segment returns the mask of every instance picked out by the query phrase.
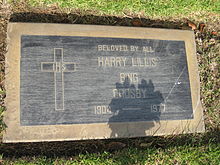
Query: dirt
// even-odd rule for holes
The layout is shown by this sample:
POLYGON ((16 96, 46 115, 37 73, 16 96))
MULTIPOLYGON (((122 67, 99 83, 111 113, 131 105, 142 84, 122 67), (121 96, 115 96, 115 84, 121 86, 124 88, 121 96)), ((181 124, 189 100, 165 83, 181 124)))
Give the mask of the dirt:
MULTIPOLYGON (((17 4, 12 8, 9 6, 0 2, 0 67, 1 71, 0 76, 0 85, 1 91, 5 91, 4 86, 4 79, 5 55, 7 51, 7 42, 6 38, 7 30, 7 25, 9 21, 14 22, 30 22, 53 23, 78 24, 93 24, 100 25, 123 26, 152 27, 157 28, 180 29, 194 29, 196 38, 197 50, 197 55, 200 68, 201 90, 201 95, 203 104, 205 111, 205 120, 207 128, 207 133, 200 135, 187 135, 164 137, 153 137, 129 139, 107 140, 78 141, 76 142, 52 142, 30 143, 4 144, 0 143, 0 153, 10 157, 17 156, 15 157, 36 155, 55 156, 66 156, 80 153, 109 151, 113 152, 125 147, 141 147, 140 143, 150 144, 148 147, 167 147, 171 145, 184 145, 190 143, 196 139, 200 141, 199 145, 206 144, 211 137, 216 142, 220 142, 220 130, 219 123, 216 119, 216 116, 219 116, 219 102, 220 96, 219 92, 220 84, 219 80, 220 76, 219 70, 220 60, 219 62, 220 52, 220 27, 218 23, 220 20, 216 16, 208 18, 205 23, 197 20, 189 20, 190 18, 180 20, 176 19, 160 20, 161 19, 154 20, 143 17, 137 17, 131 16, 127 17, 105 16, 107 15, 99 16, 91 13, 88 15, 81 11, 75 11, 67 13, 57 7, 45 8, 33 8, 23 3, 17 4), (206 87, 212 84, 212 88, 210 88, 208 92, 206 87), (201 23, 205 25, 201 30, 201 23)), ((4 107, 5 92, 0 92, 0 106, 4 107)), ((0 132, 3 130, 2 115, 0 115, 0 132)))

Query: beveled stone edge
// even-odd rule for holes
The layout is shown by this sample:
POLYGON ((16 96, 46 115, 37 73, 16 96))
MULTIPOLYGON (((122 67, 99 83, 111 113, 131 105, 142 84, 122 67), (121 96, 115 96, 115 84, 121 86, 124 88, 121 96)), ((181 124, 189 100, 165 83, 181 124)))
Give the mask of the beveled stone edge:
MULTIPOLYGON (((185 131, 186 133, 199 132, 204 132, 203 112, 200 100, 199 76, 197 66, 198 66, 196 57, 194 35, 192 31, 166 29, 148 28, 124 27, 111 26, 91 25, 53 24, 31 23, 9 23, 8 28, 8 38, 10 42, 8 46, 9 50, 6 56, 6 66, 11 66, 7 63, 15 64, 18 71, 10 72, 10 67, 6 68, 6 90, 7 94, 6 101, 6 106, 8 109, 5 114, 4 121, 9 124, 10 128, 7 128, 2 140, 7 143, 12 142, 29 142, 52 141, 80 140, 85 139, 102 139, 109 138, 111 133, 107 123, 91 124, 76 124, 81 128, 75 128, 77 125, 58 125, 36 126, 19 126, 20 111, 19 109, 20 105, 19 103, 20 99, 19 94, 20 87, 20 41, 19 37, 23 34, 32 35, 48 35, 71 36, 79 36, 127 38, 159 39, 162 40, 184 40, 186 44, 187 60, 191 87, 192 99, 194 114, 194 120, 178 120, 160 121, 160 125, 156 125, 157 128, 161 129, 161 125, 165 125, 162 127, 171 127, 183 124, 188 127, 188 129, 180 128, 180 131, 175 132, 175 134, 183 133, 185 131), (81 135, 82 128, 90 132, 89 130, 98 128, 105 132, 106 136, 86 136, 86 138, 74 137, 67 137, 59 135, 55 137, 50 136, 47 138, 45 134, 40 140, 34 136, 34 138, 23 136, 27 133, 31 133, 40 129, 46 130, 51 129, 59 132, 59 130, 63 130, 64 126, 68 132, 74 129, 78 129, 81 135), (198 126, 195 131, 192 125, 196 125, 198 126), (7 121, 7 118, 12 118, 11 122, 7 121), (15 116, 14 120, 10 114, 14 114, 15 116), (19 52, 19 54, 16 55, 12 52, 19 52), (177 35, 171 37, 174 32, 177 35), (64 26, 65 31, 61 30, 64 26), (17 135, 17 138, 11 137, 17 135), (130 36, 128 32, 132 33, 130 36), (12 127, 17 128, 13 130, 12 127), (148 34, 150 33, 156 33, 154 34, 148 34), (8 100, 14 100, 12 102, 8 100)), ((154 135, 154 131, 150 129, 148 132, 152 131, 153 134, 146 134, 143 136, 156 135, 165 135, 162 133, 158 132, 154 135)), ((130 123, 124 123, 129 125, 131 124, 139 126, 141 122, 134 122, 130 123)), ((171 130, 166 135, 174 133, 175 129, 171 130)), ((128 136, 131 137, 141 137, 137 135, 135 136, 128 136)), ((122 123, 114 123, 120 126, 122 123)), ((142 122, 148 124, 153 122, 142 122)))

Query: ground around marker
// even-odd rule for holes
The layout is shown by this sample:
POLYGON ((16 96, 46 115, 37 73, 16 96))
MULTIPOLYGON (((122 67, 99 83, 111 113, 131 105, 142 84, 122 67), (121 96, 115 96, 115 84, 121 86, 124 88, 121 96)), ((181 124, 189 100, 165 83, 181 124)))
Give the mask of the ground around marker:
MULTIPOLYGON (((168 164, 179 163, 196 163, 205 164, 210 163, 215 164, 219 164, 219 110, 219 105, 218 101, 219 95, 218 87, 219 73, 219 33, 218 18, 217 14, 211 12, 205 16, 201 17, 200 13, 194 12, 194 14, 183 16, 195 21, 196 26, 202 22, 206 25, 204 33, 196 30, 197 56, 199 65, 201 84, 201 94, 205 111, 205 117, 207 133, 202 135, 190 135, 174 137, 146 139, 139 139, 128 141, 121 140, 121 142, 127 144, 126 148, 111 154, 113 145, 108 142, 99 141, 90 143, 89 142, 74 144, 76 143, 64 143, 60 144, 54 143, 43 143, 33 144, 5 145, 1 144, 0 149, 2 155, 4 155, 1 159, 4 164, 16 164, 41 163, 45 164, 62 163, 94 163, 117 164, 134 163, 140 162, 152 164, 163 162, 168 164), (92 153, 98 150, 101 152, 97 154, 85 154, 85 151, 92 153), (20 157, 15 159, 13 156, 20 157), (144 146, 141 150, 140 146, 144 146), (65 156, 67 158, 60 158, 65 156), (54 158, 52 155, 56 155, 54 158)), ((161 20, 147 20, 143 18, 139 22, 139 19, 127 18, 122 19, 113 17, 80 16, 76 14, 59 14, 54 15, 54 10, 61 11, 51 4, 50 9, 44 10, 28 7, 24 3, 14 6, 14 13, 11 17, 11 20, 16 21, 49 22, 72 23, 102 24, 121 25, 127 25, 170 28, 188 28, 184 19, 175 20, 164 18, 161 20), (30 9, 35 13, 29 13, 30 9)), ((1 35, 1 39, 5 38, 7 19, 8 9, 1 8, 1 13, 5 13, 1 19, 1 35)), ((3 53, 6 54, 6 47, 5 40, 1 40, 1 60, 4 60, 3 53)), ((3 85, 1 87, 1 105, 3 105, 3 99, 5 94, 3 85)), ((218 3, 218 1, 211 3, 210 8, 218 3)), ((4 63, 1 62, 1 69, 4 70, 4 63)), ((1 74, 1 83, 3 79, 3 74, 1 74)), ((1 130, 5 126, 1 124, 1 130)), ((1 107, 1 112, 5 110, 1 107)))

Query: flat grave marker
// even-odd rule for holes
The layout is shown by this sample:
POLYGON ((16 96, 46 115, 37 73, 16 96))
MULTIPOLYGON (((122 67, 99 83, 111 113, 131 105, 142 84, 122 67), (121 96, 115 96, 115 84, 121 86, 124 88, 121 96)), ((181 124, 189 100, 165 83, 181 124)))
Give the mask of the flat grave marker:
POLYGON ((200 101, 199 80, 195 48, 194 33, 190 31, 144 28, 87 25, 74 25, 27 23, 9 23, 8 31, 9 47, 6 59, 6 104, 7 110, 4 118, 7 128, 3 138, 3 142, 23 142, 56 141, 134 137, 188 133, 204 131, 203 113, 200 101))

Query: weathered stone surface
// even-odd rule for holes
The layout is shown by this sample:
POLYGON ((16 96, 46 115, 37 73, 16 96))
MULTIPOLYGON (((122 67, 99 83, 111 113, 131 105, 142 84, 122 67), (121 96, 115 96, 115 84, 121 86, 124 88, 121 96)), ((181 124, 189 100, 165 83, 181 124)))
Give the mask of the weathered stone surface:
POLYGON ((8 28, 9 46, 9 51, 7 55, 7 75, 6 79, 7 99, 7 113, 4 118, 8 127, 4 136, 4 142, 43 141, 76 140, 81 139, 113 138, 120 137, 134 137, 152 135, 161 135, 196 132, 204 132, 204 127, 199 92, 199 81, 195 51, 194 35, 192 31, 169 30, 145 28, 117 27, 78 25, 10 23, 8 28))

